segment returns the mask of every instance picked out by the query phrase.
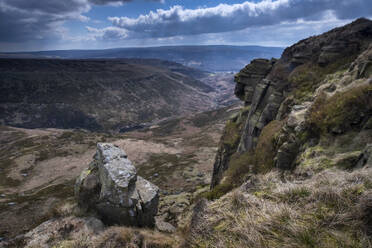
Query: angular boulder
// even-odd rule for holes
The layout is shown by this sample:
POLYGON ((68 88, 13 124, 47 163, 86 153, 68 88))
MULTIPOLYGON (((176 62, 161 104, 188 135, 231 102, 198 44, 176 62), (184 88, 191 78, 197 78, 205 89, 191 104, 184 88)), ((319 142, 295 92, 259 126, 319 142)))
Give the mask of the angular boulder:
POLYGON ((93 211, 107 224, 115 224, 144 227, 153 227, 155 223, 155 216, 158 210, 159 196, 159 188, 150 182, 137 175, 136 169, 128 158, 125 152, 115 145, 108 143, 97 143, 97 151, 89 167, 83 171, 76 181, 75 190, 75 195, 80 206, 88 211, 93 211))

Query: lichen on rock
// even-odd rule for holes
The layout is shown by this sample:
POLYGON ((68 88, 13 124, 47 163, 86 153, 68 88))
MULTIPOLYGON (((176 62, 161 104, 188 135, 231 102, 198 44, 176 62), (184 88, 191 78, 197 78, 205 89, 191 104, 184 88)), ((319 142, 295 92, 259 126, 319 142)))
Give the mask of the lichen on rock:
POLYGON ((158 210, 159 194, 159 188, 150 182, 137 175, 136 169, 128 158, 124 151, 112 144, 106 143, 97 143, 97 151, 94 156, 94 160, 89 166, 89 168, 83 171, 76 181, 75 192, 76 197, 80 206, 88 211, 95 211, 106 224, 119 224, 132 226, 149 227, 153 227, 155 223, 155 216, 158 210))

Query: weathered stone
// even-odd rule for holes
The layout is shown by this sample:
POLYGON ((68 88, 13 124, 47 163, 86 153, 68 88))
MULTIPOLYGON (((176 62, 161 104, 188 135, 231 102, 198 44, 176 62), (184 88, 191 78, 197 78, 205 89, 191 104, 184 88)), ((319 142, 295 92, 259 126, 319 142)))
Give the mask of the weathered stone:
POLYGON ((297 155, 298 151, 298 144, 294 142, 284 142, 284 143, 279 149, 276 156, 275 161, 276 168, 288 170, 286 169, 292 169, 294 160, 297 155))
POLYGON ((372 144, 367 144, 367 145, 363 151, 356 165, 357 168, 366 167, 372 167, 372 144))
POLYGON ((253 97, 256 85, 268 74, 276 60, 259 59, 255 59, 237 74, 235 76, 235 80, 236 84, 235 93, 236 96, 243 101, 248 105, 252 102, 252 97, 253 97))
POLYGON ((54 247, 53 244, 62 240, 67 239, 76 239, 84 235, 86 236, 98 234, 99 232, 103 231, 104 227, 103 223, 99 220, 95 218, 91 217, 84 218, 72 217, 68 217, 60 219, 53 219, 46 221, 24 235, 23 238, 25 245, 24 247, 36 247, 45 248, 54 247))
POLYGON ((126 154, 118 147, 108 143, 99 143, 97 146, 97 151, 89 168, 83 171, 76 181, 75 192, 79 205, 87 209, 96 211, 105 223, 112 224, 119 224, 137 226, 147 226, 152 227, 155 223, 154 217, 158 211, 159 191, 158 187, 137 175, 136 169, 128 159, 126 154))
MULTIPOLYGON (((285 49, 279 60, 254 60, 237 74, 235 78, 236 85, 235 92, 236 96, 244 102, 246 106, 250 105, 249 113, 245 113, 245 120, 240 132, 240 141, 237 149, 228 149, 221 142, 216 158, 213 173, 211 188, 219 184, 229 166, 229 162, 234 153, 254 152, 261 132, 266 125, 275 119, 279 121, 285 120, 285 132, 275 138, 280 141, 275 143, 276 157, 276 166, 283 169, 291 169, 304 139, 313 138, 313 142, 317 143, 316 137, 307 137, 312 132, 307 132, 308 124, 306 119, 309 112, 309 103, 302 100, 312 101, 314 96, 300 100, 296 93, 303 94, 308 92, 301 92, 300 87, 305 85, 297 85, 292 76, 300 75, 302 70, 306 70, 307 66, 317 68, 314 73, 322 72, 321 68, 333 62, 335 67, 347 65, 349 60, 354 59, 356 55, 364 55, 353 63, 349 71, 349 77, 344 77, 340 82, 336 80, 323 87, 322 92, 330 96, 339 92, 339 87, 351 84, 352 81, 362 77, 369 78, 372 72, 372 49, 367 48, 371 47, 372 35, 372 22, 367 19, 361 18, 343 27, 334 29, 326 33, 303 40, 285 49)), ((363 125, 366 130, 371 126, 366 117, 355 120, 352 124, 363 125)), ((333 133, 343 133, 343 130, 333 129, 333 133)))
POLYGON ((173 225, 168 222, 165 221, 160 218, 156 218, 155 226, 158 231, 169 233, 173 233, 177 230, 176 229, 173 225))

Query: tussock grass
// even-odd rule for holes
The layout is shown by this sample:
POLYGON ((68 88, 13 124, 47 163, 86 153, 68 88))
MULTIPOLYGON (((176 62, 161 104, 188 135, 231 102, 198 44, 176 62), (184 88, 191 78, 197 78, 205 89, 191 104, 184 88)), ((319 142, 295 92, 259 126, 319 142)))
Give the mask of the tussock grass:
POLYGON ((361 85, 361 86, 353 88, 345 92, 340 92, 327 99, 324 94, 319 96, 314 103, 310 115, 309 121, 316 132, 319 131, 324 134, 328 133, 333 130, 347 131, 353 128, 353 126, 358 126, 363 120, 362 116, 370 116, 372 112, 372 85, 361 85))
POLYGON ((245 184, 215 201, 209 203, 207 208, 202 214, 203 221, 199 221, 199 226, 191 229, 187 238, 190 246, 195 247, 278 247, 296 248, 303 247, 353 247, 363 248, 372 247, 372 239, 368 234, 372 222, 370 217, 372 193, 371 181, 372 175, 372 169, 360 169, 350 172, 332 168, 323 171, 305 180, 294 180, 293 175, 281 173, 277 171, 270 172, 265 175, 259 175, 245 184))
POLYGON ((70 240, 65 240, 60 242, 52 248, 123 248, 121 247, 130 248, 168 248, 177 247, 178 243, 177 239, 171 237, 151 230, 144 229, 140 229, 124 227, 110 227, 102 233, 97 236, 93 237, 87 237, 83 235, 81 237, 70 240))
MULTIPOLYGON (((228 169, 224 172, 224 177, 220 184, 215 187, 210 191, 202 194, 202 196, 210 200, 218 199, 223 195, 242 184, 246 181, 250 174, 255 173, 266 173, 274 168, 274 159, 276 150, 275 143, 275 138, 283 126, 284 122, 275 120, 264 127, 259 137, 257 146, 254 152, 236 153, 231 156, 228 169)), ((224 131, 226 132, 231 129, 229 122, 224 131)))

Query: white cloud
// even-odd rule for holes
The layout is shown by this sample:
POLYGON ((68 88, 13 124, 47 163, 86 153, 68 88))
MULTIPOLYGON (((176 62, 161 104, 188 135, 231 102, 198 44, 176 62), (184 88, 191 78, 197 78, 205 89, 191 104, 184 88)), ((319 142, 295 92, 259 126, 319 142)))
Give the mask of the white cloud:
POLYGON ((283 22, 294 22, 300 19, 307 21, 313 21, 323 19, 325 15, 331 11, 338 19, 349 19, 372 14, 372 5, 369 0, 267 0, 256 3, 247 1, 240 4, 220 4, 215 7, 192 9, 186 9, 178 5, 174 6, 169 9, 159 9, 156 11, 151 11, 145 15, 141 15, 136 18, 122 17, 108 17, 114 26, 129 30, 134 37, 168 37, 182 35, 191 35, 207 33, 215 33, 242 30, 247 28, 267 26, 279 24, 283 22))
POLYGON ((127 30, 116 27, 109 27, 101 29, 99 29, 91 27, 88 26, 87 29, 93 36, 95 40, 121 40, 127 38, 128 34, 128 32, 127 30))

